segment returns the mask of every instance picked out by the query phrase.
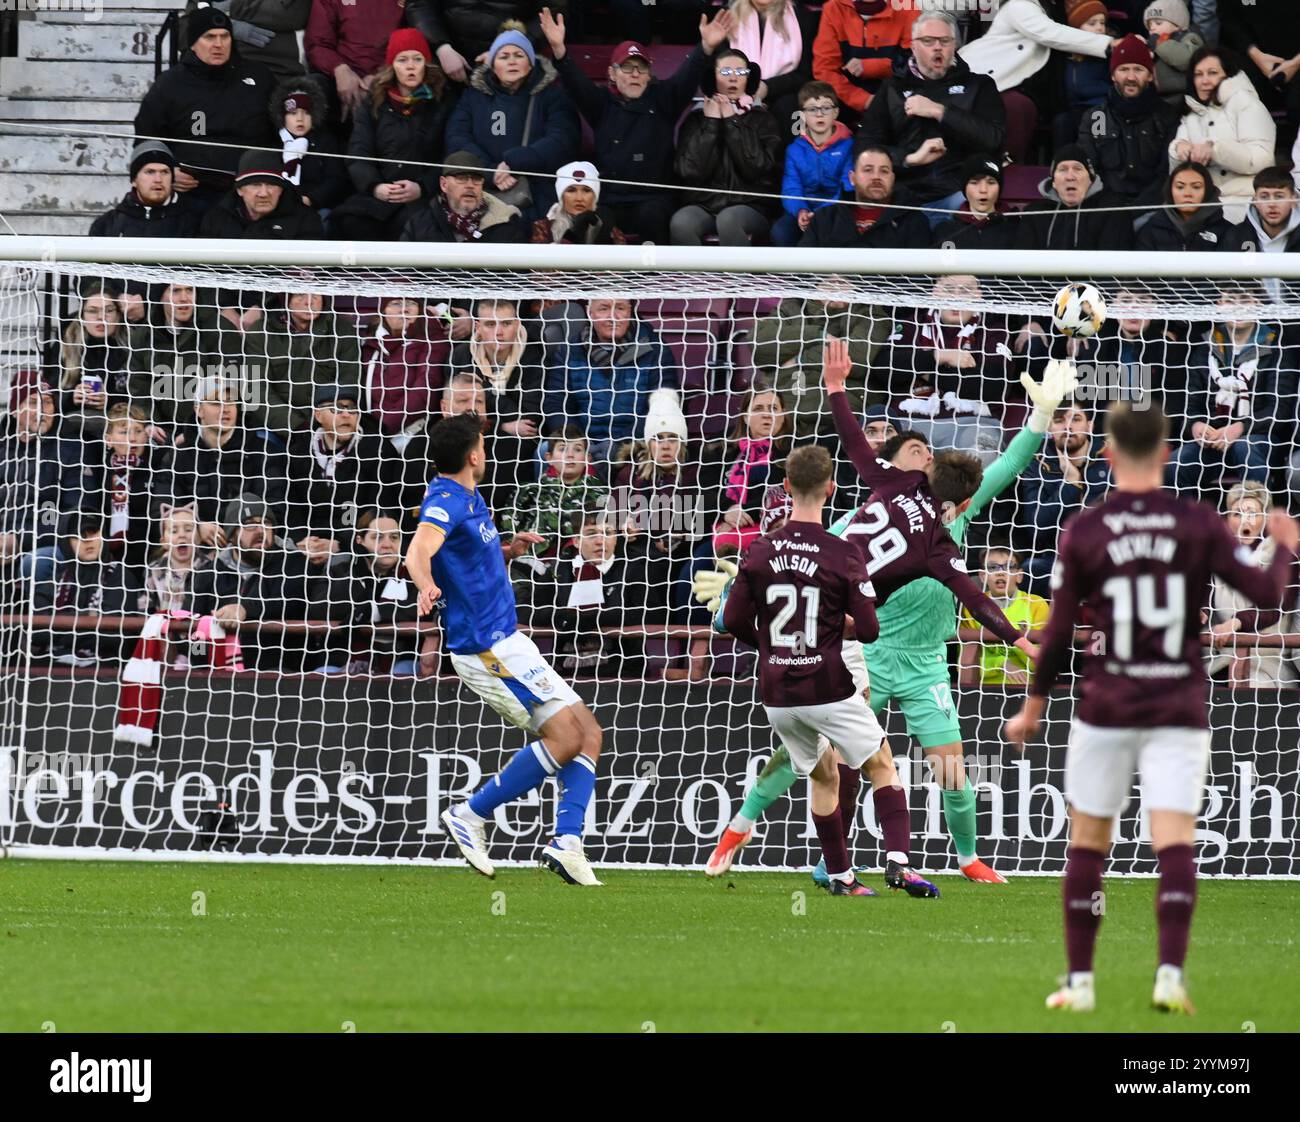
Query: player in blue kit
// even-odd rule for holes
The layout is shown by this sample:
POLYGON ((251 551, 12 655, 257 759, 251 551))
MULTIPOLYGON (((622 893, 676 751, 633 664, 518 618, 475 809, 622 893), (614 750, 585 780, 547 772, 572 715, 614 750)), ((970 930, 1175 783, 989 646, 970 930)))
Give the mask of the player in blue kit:
MULTIPOLYGON (((585 815, 593 793, 603 730, 576 692, 553 671, 530 638, 518 630, 515 598, 506 569, 502 543, 488 506, 476 489, 486 471, 481 417, 464 414, 440 420, 429 432, 430 453, 438 471, 423 500, 418 528, 405 560, 419 591, 419 614, 426 615, 441 598, 445 639, 457 675, 507 721, 538 736, 513 756, 502 771, 466 800, 444 812, 440 818, 471 867, 488 878, 496 875, 485 841, 485 826, 497 807, 522 797, 554 775, 561 791, 553 839, 542 849, 542 862, 570 884, 600 885, 583 852, 581 837, 585 815)), ((512 545, 539 540, 536 535, 520 534, 512 545)))

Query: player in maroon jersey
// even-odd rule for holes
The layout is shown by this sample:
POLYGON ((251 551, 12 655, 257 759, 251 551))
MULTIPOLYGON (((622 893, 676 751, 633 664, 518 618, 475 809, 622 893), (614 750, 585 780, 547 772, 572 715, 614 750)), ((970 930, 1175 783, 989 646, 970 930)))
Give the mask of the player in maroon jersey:
MULTIPOLYGON (((873 590, 858 549, 822 528, 822 509, 834 489, 832 460, 824 448, 812 444, 796 450, 787 460, 786 477, 794 506, 784 527, 751 543, 723 606, 722 624, 729 633, 759 650, 760 692, 770 723, 789 751, 792 768, 811 779, 810 803, 834 895, 872 896, 876 893, 857 881, 851 869, 844 825, 839 810, 839 756, 868 777, 874 787, 903 793, 882 731, 841 656, 845 617, 851 617, 858 642, 871 642, 878 633, 873 590)), ((938 897, 938 889, 906 866, 911 833, 904 798, 901 825, 896 814, 886 823, 887 883, 918 897, 938 897)))
POLYGON ((851 365, 847 340, 827 337, 824 348, 823 379, 842 448, 872 492, 869 501, 858 510, 844 536, 861 548, 868 576, 877 590, 877 603, 884 604, 892 592, 915 579, 928 575, 946 586, 983 626, 1033 659, 1037 651, 1033 641, 1015 627, 969 575, 959 547, 943 527, 943 511, 962 512, 978 488, 982 472, 977 458, 957 451, 943 451, 936 457, 923 436, 905 429, 886 441, 877 455, 865 437, 844 390, 851 365))
POLYGON ((1156 903, 1159 953, 1152 1005, 1166 1011, 1192 1013, 1182 972, 1196 895, 1193 843, 1209 755, 1208 689, 1200 637, 1200 613, 1216 575, 1261 608, 1280 606, 1292 557, 1300 543, 1300 526, 1278 509, 1270 515, 1269 532, 1277 546, 1271 567, 1258 569, 1211 506, 1165 494, 1160 488, 1168 452, 1168 422, 1157 404, 1143 411, 1119 402, 1109 408, 1106 455, 1113 469, 1114 489, 1104 502, 1073 517, 1061 538, 1052 578, 1052 605, 1035 676, 1023 709, 1005 725, 1006 739, 1019 746, 1039 728, 1050 690, 1067 667, 1080 604, 1086 601, 1098 636, 1083 655, 1080 692, 1066 758, 1065 793, 1071 807, 1071 840, 1063 886, 1065 935, 1070 977, 1047 1000, 1048 1007, 1087 1011, 1094 1009, 1093 953, 1099 926, 1102 877, 1115 819, 1126 808, 1136 769, 1159 869, 1156 903))

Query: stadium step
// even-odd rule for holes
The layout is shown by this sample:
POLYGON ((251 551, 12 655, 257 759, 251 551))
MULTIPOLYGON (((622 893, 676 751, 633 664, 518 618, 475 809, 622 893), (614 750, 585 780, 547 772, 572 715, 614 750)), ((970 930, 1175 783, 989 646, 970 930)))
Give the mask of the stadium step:
POLYGON ((152 67, 154 56, 154 39, 160 22, 130 13, 116 13, 117 18, 130 22, 62 23, 27 21, 19 24, 18 58, 30 61, 101 61, 115 63, 146 63, 152 67))
POLYGON ((7 61, 0 69, 0 95, 20 99, 75 97, 91 100, 104 96, 131 99, 138 104, 154 80, 153 61, 88 62, 77 60, 34 60, 16 59, 7 61))
POLYGON ((0 172, 0 213, 11 214, 16 211, 42 211, 52 213, 79 212, 101 213, 117 203, 126 190, 126 178, 121 172, 113 176, 100 174, 0 172))
POLYGON ((0 173, 45 175, 54 174, 109 175, 120 181, 124 191, 126 180, 125 175, 132 145, 127 137, 69 137, 29 135, 11 135, 0 148, 0 173))

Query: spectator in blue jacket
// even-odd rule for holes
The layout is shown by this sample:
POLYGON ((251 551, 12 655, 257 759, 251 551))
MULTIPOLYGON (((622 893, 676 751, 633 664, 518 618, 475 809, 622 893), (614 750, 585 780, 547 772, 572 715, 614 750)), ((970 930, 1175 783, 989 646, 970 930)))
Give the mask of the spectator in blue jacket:
POLYGON ((677 389, 680 381, 677 360, 650 326, 636 320, 634 303, 630 299, 601 297, 587 302, 587 324, 552 352, 555 360, 547 371, 544 406, 548 429, 575 423, 586 432, 592 461, 612 461, 621 445, 633 439, 647 413, 651 392, 661 388, 677 389))
POLYGON ((1050 596, 1049 580, 1061 527, 1073 514, 1103 498, 1109 487, 1109 468, 1101 453, 1101 439, 1094 436, 1092 417, 1076 404, 1066 404, 1054 412, 1043 450, 1021 477, 1018 489, 1019 511, 1030 522, 1019 527, 1024 544, 1031 553, 1025 565, 1028 590, 1043 596, 1050 596))
POLYGON ((476 68, 448 123, 446 142, 448 150, 466 150, 482 157, 493 171, 492 194, 521 211, 528 223, 543 215, 555 200, 553 181, 538 175, 519 175, 515 173, 544 173, 551 177, 560 166, 579 157, 580 129, 575 108, 559 82, 554 65, 548 59, 539 59, 521 24, 509 20, 487 51, 487 61, 476 68))
POLYGON ((782 192, 784 212, 772 228, 772 242, 779 246, 796 246, 812 221, 814 212, 836 199, 848 188, 847 172, 852 159, 853 134, 839 119, 839 100, 828 82, 814 81, 804 84, 798 95, 802 131, 787 148, 782 192))

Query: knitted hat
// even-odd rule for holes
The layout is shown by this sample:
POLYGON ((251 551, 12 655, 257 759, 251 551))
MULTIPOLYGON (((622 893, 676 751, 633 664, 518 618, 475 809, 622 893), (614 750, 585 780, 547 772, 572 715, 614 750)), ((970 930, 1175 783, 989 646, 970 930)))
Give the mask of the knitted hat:
POLYGON ((610 66, 619 66, 629 58, 639 58, 649 66, 653 67, 653 60, 646 48, 636 41, 629 40, 619 43, 613 50, 610 59, 610 66))
POLYGON ((257 150, 248 150, 241 156, 235 180, 236 187, 262 182, 270 183, 284 187, 289 184, 283 177, 283 164, 279 153, 268 153, 257 150))
POLYGON ((997 159, 984 155, 972 155, 965 160, 961 167, 961 182, 963 186, 974 179, 986 177, 995 178, 1001 188, 1003 184, 1003 168, 997 159))
POLYGON ((1066 19, 1068 24, 1075 29, 1080 29, 1085 22, 1094 16, 1099 15, 1106 16, 1108 12, 1107 5, 1100 0, 1067 0, 1066 7, 1066 19))
POLYGON ((662 389, 653 392, 650 397, 642 435, 644 440, 652 439, 663 433, 669 433, 677 437, 684 444, 687 439, 687 424, 675 391, 662 389))
POLYGON ((1154 56, 1144 39, 1135 34, 1129 34, 1124 37, 1111 49, 1109 57, 1109 68, 1112 75, 1119 66, 1127 64, 1140 64, 1154 75, 1155 63, 1154 56))
POLYGON ((1153 19, 1160 18, 1176 25, 1180 30, 1185 31, 1190 28, 1190 14, 1188 6, 1185 0, 1157 0, 1148 5, 1143 14, 1143 27, 1153 19))
POLYGON ((501 32, 493 41, 487 51, 487 62, 490 68, 497 54, 504 47, 510 45, 516 46, 526 54, 531 65, 535 66, 537 62, 535 49, 527 36, 518 30, 510 29, 501 32))
POLYGON ((51 404, 57 401, 53 387, 42 378, 40 371, 33 369, 24 369, 14 374, 10 385, 9 408, 10 412, 16 411, 34 392, 50 399, 51 404))
POLYGON ((192 11, 185 19, 185 40, 187 48, 192 48, 194 43, 203 35, 214 29, 222 29, 233 32, 232 23, 229 16, 215 8, 205 4, 192 11))
POLYGON ((1068 144, 1057 150, 1053 157, 1051 165, 1051 174, 1054 176, 1059 164, 1069 161, 1077 162, 1083 165, 1092 179, 1096 178, 1095 168, 1085 149, 1080 144, 1068 144))
POLYGON ((584 161, 575 161, 560 167, 556 173, 556 194, 562 197, 564 191, 570 187, 582 185, 592 188, 598 202, 601 188, 598 169, 592 164, 584 161))
POLYGON ((413 50, 421 52, 427 63, 433 61, 434 55, 425 36, 416 28, 400 28, 390 33, 385 52, 385 64, 391 68, 396 57, 403 52, 413 50))
POLYGON ((164 143, 160 141, 146 140, 138 143, 132 150, 129 167, 129 178, 133 179, 143 166, 154 163, 165 164, 174 170, 177 165, 177 161, 171 149, 164 143))

